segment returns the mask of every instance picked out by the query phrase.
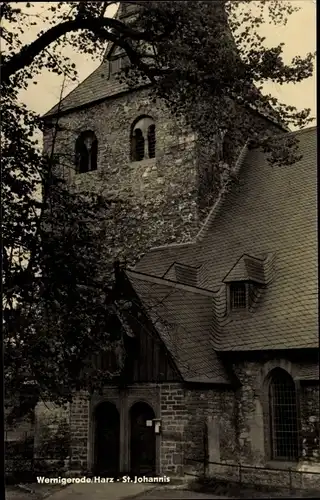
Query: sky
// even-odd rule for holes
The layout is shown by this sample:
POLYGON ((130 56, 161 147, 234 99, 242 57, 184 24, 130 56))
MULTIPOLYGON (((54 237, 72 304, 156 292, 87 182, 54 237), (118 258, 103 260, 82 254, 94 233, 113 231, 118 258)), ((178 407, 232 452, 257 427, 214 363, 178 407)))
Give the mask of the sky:
MULTIPOLYGON (((266 37, 266 44, 275 46, 281 42, 285 42, 284 54, 285 62, 289 62, 296 55, 304 56, 305 54, 316 50, 316 2, 312 0, 291 0, 293 4, 300 7, 300 11, 291 15, 286 26, 275 26, 271 24, 265 24, 261 30, 261 34, 266 37)), ((42 115, 56 104, 60 99, 63 78, 44 70, 36 85, 30 84, 29 88, 20 94, 20 99, 32 110, 42 115)), ((316 116, 316 75, 298 84, 279 85, 272 83, 266 85, 264 90, 289 105, 293 105, 299 108, 311 108, 312 116, 316 116)), ((79 54, 68 48, 65 53, 72 58, 77 67, 79 76, 78 82, 73 82, 66 80, 62 95, 65 96, 99 66, 101 59, 95 59, 79 54)), ((23 40, 26 44, 36 39, 38 31, 46 27, 43 22, 34 27, 30 26, 23 40)), ((43 11, 55 2, 38 3, 33 6, 33 13, 42 15, 43 11)), ((113 15, 118 8, 113 5, 107 14, 113 15)))

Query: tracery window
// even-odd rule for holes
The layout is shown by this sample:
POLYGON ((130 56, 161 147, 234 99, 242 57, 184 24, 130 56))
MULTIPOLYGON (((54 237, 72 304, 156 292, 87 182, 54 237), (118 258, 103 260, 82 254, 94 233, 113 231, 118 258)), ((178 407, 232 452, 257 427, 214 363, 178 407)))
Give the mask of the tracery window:
POLYGON ((271 433, 271 441, 272 459, 279 460, 296 460, 298 457, 298 432, 297 409, 297 404, 295 383, 290 375, 282 369, 276 367, 272 373, 269 388, 270 427, 271 433))
POLYGON ((75 160, 77 173, 83 173, 95 170, 97 169, 97 164, 98 142, 95 133, 91 131, 83 131, 79 136, 76 142, 76 156, 75 160))
POLYGON ((145 116, 135 121, 132 127, 131 136, 131 161, 140 161, 147 158, 155 158, 156 150, 156 140, 155 123, 151 117, 145 116))

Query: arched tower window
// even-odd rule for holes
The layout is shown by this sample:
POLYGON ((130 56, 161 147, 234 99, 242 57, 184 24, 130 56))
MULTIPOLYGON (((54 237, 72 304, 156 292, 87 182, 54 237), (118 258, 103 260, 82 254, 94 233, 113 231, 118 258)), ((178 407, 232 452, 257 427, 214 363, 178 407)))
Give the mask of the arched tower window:
POLYGON ((90 131, 86 131, 81 133, 76 142, 76 173, 82 173, 95 170, 97 169, 97 160, 98 144, 96 136, 94 132, 90 131))
POLYGON ((279 460, 294 460, 298 459, 298 431, 296 391, 295 384, 292 378, 287 372, 279 368, 275 368, 271 374, 269 389, 270 422, 272 459, 279 460))
POLYGON ((145 116, 135 121, 132 127, 131 136, 131 161, 140 161, 147 158, 155 158, 156 146, 155 123, 151 117, 145 116))

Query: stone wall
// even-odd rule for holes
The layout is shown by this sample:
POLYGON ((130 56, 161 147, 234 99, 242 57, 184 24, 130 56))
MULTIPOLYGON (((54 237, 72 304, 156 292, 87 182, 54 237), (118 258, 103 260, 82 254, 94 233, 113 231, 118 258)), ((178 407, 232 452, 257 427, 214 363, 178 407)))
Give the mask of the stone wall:
MULTIPOLYGON (((126 257, 131 264, 151 247, 169 243, 189 241, 196 235, 216 198, 220 175, 218 166, 222 148, 221 137, 217 137, 204 144, 170 113, 169 109, 160 101, 152 102, 149 89, 141 89, 133 92, 127 92, 81 110, 72 112, 59 117, 59 132, 47 128, 44 137, 44 147, 46 151, 51 152, 54 137, 54 153, 61 173, 68 181, 72 190, 96 192, 111 200, 116 200, 104 215, 105 249, 105 257, 109 260, 126 257), (131 161, 130 133, 132 125, 137 118, 146 115, 152 117, 156 126, 156 158, 139 161, 131 161), (95 132, 98 142, 98 170, 79 174, 75 174, 75 142, 80 133, 86 130, 91 130, 95 132)), ((229 139, 228 156, 235 161, 246 139, 237 137, 237 146, 233 146, 229 139)), ((255 115, 254 120, 266 124, 275 130, 280 130, 260 117, 255 115)))
POLYGON ((315 481, 319 476, 300 475, 300 469, 311 471, 306 465, 308 457, 316 465, 318 457, 319 443, 318 439, 319 397, 319 387, 310 383, 301 385, 300 408, 303 439, 305 454, 296 466, 292 464, 271 464, 266 453, 266 441, 269 432, 265 426, 265 418, 263 398, 263 377, 270 363, 243 361, 236 364, 235 369, 243 385, 235 392, 231 389, 187 387, 179 383, 145 384, 136 384, 125 389, 106 387, 104 393, 89 400, 87 396, 83 394, 76 397, 71 407, 72 449, 72 471, 79 472, 92 469, 93 460, 93 418, 94 410, 101 401, 109 401, 114 403, 119 411, 122 428, 120 469, 127 473, 129 469, 130 444, 129 431, 131 406, 138 401, 144 401, 152 407, 156 416, 161 422, 161 431, 156 440, 156 468, 158 473, 169 475, 180 475, 187 472, 203 474, 203 457, 216 464, 209 464, 206 471, 211 476, 238 480, 240 476, 243 482, 254 482, 259 481, 264 484, 280 485, 285 483, 289 486, 296 487, 303 483, 315 481), (291 467, 292 472, 277 470, 291 467), (266 468, 254 470, 252 466, 266 468), (237 466, 241 462, 242 470, 237 466))
POLYGON ((302 434, 301 438, 302 455, 305 460, 316 462, 320 461, 319 418, 320 417, 319 398, 319 384, 304 382, 306 383, 301 384, 300 391, 300 408, 301 428, 302 434))
POLYGON ((73 474, 87 472, 88 467, 87 456, 89 421, 89 409, 90 399, 87 393, 82 392, 75 396, 70 408, 70 420, 71 442, 71 456, 70 469, 73 474))
POLYGON ((86 395, 77 395, 71 408, 72 450, 72 470, 74 474, 86 470, 91 472, 93 463, 94 429, 94 410, 101 401, 108 401, 115 404, 120 414, 120 456, 120 471, 127 473, 130 469, 130 440, 129 436, 130 418, 130 409, 137 401, 143 401, 150 405, 154 411, 156 417, 161 420, 160 434, 156 436, 156 469, 158 474, 175 475, 181 475, 187 470, 203 470, 204 447, 208 448, 210 460, 225 461, 232 458, 235 449, 234 414, 234 399, 232 391, 185 389, 182 384, 177 383, 149 384, 135 384, 121 390, 115 387, 106 387, 103 394, 92 396, 90 403, 86 395), (217 417, 217 421, 214 425, 216 436, 212 438, 212 421, 217 417), (191 462, 187 459, 199 460, 199 462, 191 462))
POLYGON ((234 457, 236 438, 235 433, 234 418, 235 402, 233 390, 226 390, 202 388, 186 388, 178 384, 161 385, 161 410, 162 428, 161 451, 161 471, 165 473, 178 474, 189 472, 203 472, 203 460, 205 456, 211 461, 217 462, 230 460, 234 457))
MULTIPOLYGON (((295 364, 294 359, 274 358, 270 353, 262 356, 255 361, 240 359, 233 364, 233 368, 242 385, 237 391, 237 407, 236 430, 238 449, 238 453, 235 452, 235 463, 240 461, 243 467, 241 471, 241 481, 246 482, 257 482, 268 485, 277 486, 285 486, 289 488, 311 487, 320 484, 320 475, 315 473, 320 472, 319 453, 319 383, 304 381, 297 383, 300 419, 300 438, 301 448, 299 462, 280 462, 271 460, 271 450, 270 437, 267 376, 273 368, 279 367, 285 370, 297 381, 299 372, 297 367, 302 365, 295 364), (255 466, 266 468, 254 470, 255 466)), ((239 470, 232 470, 235 478, 239 477, 239 470)))
MULTIPOLYGON (((54 141, 54 153, 59 162, 61 172, 75 190, 86 190, 99 193, 111 200, 123 200, 115 204, 106 214, 105 222, 106 242, 106 255, 111 257, 126 255, 131 261, 155 245, 188 240, 194 235, 199 227, 197 208, 197 174, 194 161, 194 136, 190 134, 172 117, 167 108, 151 102, 147 89, 142 89, 133 93, 127 93, 82 110, 62 116, 59 120, 59 130, 54 141), (151 116, 156 123, 156 158, 133 162, 130 158, 130 134, 132 123, 141 115, 151 116), (98 170, 75 175, 74 164, 76 139, 83 130, 94 130, 98 140, 98 170)), ((44 145, 46 151, 51 151, 53 129, 45 132, 44 145)))
POLYGON ((263 403, 262 399, 264 395, 262 391, 262 381, 260 377, 260 373, 261 365, 256 362, 244 362, 234 367, 236 373, 242 385, 238 390, 236 395, 237 401, 237 418, 238 452, 238 459, 242 464, 257 465, 261 465, 265 464, 266 455, 265 444, 265 425, 263 411, 263 403))
POLYGON ((185 427, 187 423, 188 414, 188 410, 186 402, 184 387, 180 384, 163 384, 161 387, 161 424, 162 428, 160 460, 161 464, 161 473, 166 474, 176 474, 181 475, 183 470, 185 449, 185 427))

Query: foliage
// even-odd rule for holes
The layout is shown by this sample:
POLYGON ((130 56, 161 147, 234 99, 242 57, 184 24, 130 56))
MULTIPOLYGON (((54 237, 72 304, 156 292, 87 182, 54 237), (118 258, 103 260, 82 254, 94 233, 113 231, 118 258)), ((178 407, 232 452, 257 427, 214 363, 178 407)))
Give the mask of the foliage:
MULTIPOLYGON (((94 369, 91 359, 103 346, 107 349, 112 341, 121 348, 121 339, 115 335, 122 329, 114 326, 115 307, 113 289, 105 286, 100 274, 103 234, 95 223, 109 206, 108 201, 88 193, 72 194, 57 173, 60 161, 54 155, 54 143, 47 155, 42 155, 34 138, 35 130, 43 128, 43 122, 18 101, 18 92, 37 80, 44 68, 73 79, 78 75, 75 65, 64 53, 64 48, 70 45, 79 52, 97 57, 105 50, 106 42, 115 43, 125 51, 132 65, 119 76, 134 86, 142 80, 152 83, 151 97, 162 99, 176 116, 183 117, 198 135, 199 157, 204 166, 213 164, 215 169, 210 179, 221 190, 230 173, 231 160, 215 161, 217 137, 232 137, 232 143, 241 146, 249 137, 271 154, 271 162, 291 164, 295 159, 295 143, 270 142, 270 132, 265 123, 258 127, 252 113, 245 113, 246 109, 257 110, 288 126, 305 126, 310 120, 310 110, 301 110, 285 105, 270 95, 262 95, 262 84, 270 80, 279 83, 297 83, 313 74, 313 55, 296 56, 289 65, 283 62, 283 44, 268 49, 258 31, 268 15, 272 22, 283 23, 296 8, 284 0, 232 1, 218 0, 214 2, 149 1, 133 2, 140 8, 129 24, 106 16, 107 8, 116 2, 66 2, 48 3, 48 8, 42 19, 46 21, 46 27, 33 42, 24 45, 21 39, 30 26, 37 26, 40 17, 28 15, 32 4, 1 3, 1 36, 3 44, 1 84, 2 100, 2 122, 1 135, 3 190, 3 254, 5 341, 5 375, 7 395, 23 394, 26 381, 34 384, 39 397, 48 398, 60 403, 70 399, 74 389, 88 388, 92 389, 115 374, 94 369)), ((52 126, 59 128, 59 112, 52 126)))
POLYGON ((38 470, 41 462, 46 460, 50 461, 59 460, 63 461, 70 456, 71 439, 69 426, 66 420, 62 419, 56 419, 41 426, 38 437, 39 441, 39 446, 37 446, 36 453, 37 460, 40 464, 36 464, 38 470))
POLYGON ((5 448, 5 469, 6 483, 18 482, 28 480, 32 467, 34 444, 34 440, 33 436, 28 436, 23 440, 7 442, 5 448))
POLYGON ((121 370, 121 362, 113 372, 96 369, 92 362, 92 356, 113 346, 118 353, 120 329, 114 329, 114 307, 112 303, 112 288, 106 286, 100 275, 102 237, 96 224, 100 211, 108 209, 108 204, 102 198, 86 193, 77 195, 70 193, 66 184, 56 173, 58 165, 53 154, 43 155, 38 148, 34 136, 37 127, 41 125, 38 118, 17 100, 17 88, 11 84, 2 86, 3 97, 1 138, 3 191, 2 202, 3 218, 2 233, 5 388, 10 410, 7 420, 8 425, 28 414, 40 398, 49 399, 61 403, 71 399, 73 390, 98 386, 121 370))

